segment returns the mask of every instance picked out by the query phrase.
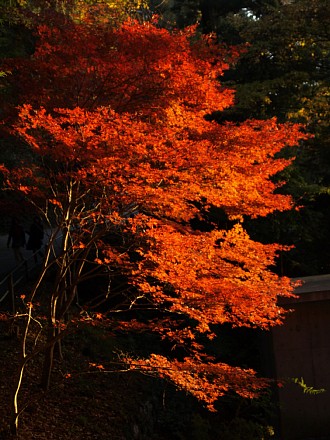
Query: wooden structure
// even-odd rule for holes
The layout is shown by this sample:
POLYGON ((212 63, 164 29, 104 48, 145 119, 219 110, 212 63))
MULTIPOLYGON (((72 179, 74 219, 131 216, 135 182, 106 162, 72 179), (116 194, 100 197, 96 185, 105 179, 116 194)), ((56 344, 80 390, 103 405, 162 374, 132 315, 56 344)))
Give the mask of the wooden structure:
POLYGON ((290 382, 293 378, 302 378, 306 385, 316 390, 325 389, 324 393, 314 394, 304 393, 301 387, 292 382, 279 389, 280 419, 281 440, 330 440, 330 275, 322 275, 302 278, 303 285, 295 290, 299 298, 282 300, 281 304, 290 309, 294 309, 287 318, 284 325, 272 329, 272 339, 275 373, 278 380, 283 379, 290 382))

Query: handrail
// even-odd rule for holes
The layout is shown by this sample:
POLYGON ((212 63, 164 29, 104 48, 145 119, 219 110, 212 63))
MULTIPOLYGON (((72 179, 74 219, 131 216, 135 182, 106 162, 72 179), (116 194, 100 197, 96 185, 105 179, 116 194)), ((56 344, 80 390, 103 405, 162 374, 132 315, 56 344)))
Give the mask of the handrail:
MULTIPOLYGON (((35 251, 29 258, 25 259, 18 265, 5 275, 3 279, 0 282, 0 287, 6 282, 8 283, 8 287, 6 291, 2 295, 0 299, 0 303, 6 299, 10 293, 10 306, 14 315, 16 313, 15 294, 15 287, 25 278, 27 281, 29 278, 29 274, 32 270, 38 266, 38 264, 35 259, 40 250, 35 251), (14 275, 18 273, 23 267, 24 273, 18 278, 14 280, 14 275), (28 262, 33 259, 34 263, 29 269, 28 263, 28 262)), ((55 242, 56 241, 61 238, 61 234, 55 238, 55 242)), ((52 236, 49 233, 48 237, 52 236)), ((44 246, 47 247, 47 244, 44 246)))
POLYGON ((0 282, 0 287, 6 282, 8 283, 8 287, 0 299, 0 303, 5 300, 8 295, 11 294, 11 298, 10 299, 12 311, 15 315, 16 310, 15 303, 15 297, 14 288, 25 278, 27 281, 29 278, 29 274, 33 268, 34 268, 38 265, 35 261, 35 257, 39 251, 36 251, 32 256, 27 259, 25 259, 17 266, 8 273, 5 276, 0 282), (18 278, 14 280, 14 275, 19 272, 23 267, 24 273, 18 278), (34 263, 31 267, 28 266, 28 262, 33 259, 34 263))

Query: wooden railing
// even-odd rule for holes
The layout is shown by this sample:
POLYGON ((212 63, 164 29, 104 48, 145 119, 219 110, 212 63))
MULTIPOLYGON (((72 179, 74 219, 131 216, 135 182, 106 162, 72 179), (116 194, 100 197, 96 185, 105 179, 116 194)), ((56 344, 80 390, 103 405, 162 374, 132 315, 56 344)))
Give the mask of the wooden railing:
POLYGON ((9 307, 9 311, 15 314, 16 310, 15 289, 19 283, 24 280, 28 281, 30 279, 29 276, 32 270, 37 267, 38 263, 34 260, 39 251, 37 251, 29 258, 24 260, 6 275, 4 277, 0 282, 0 306, 3 301, 8 297, 9 307), (4 285, 4 291, 2 290, 3 288, 4 285))
MULTIPOLYGON (((7 299, 6 311, 15 314, 16 312, 16 292, 18 284, 22 282, 23 280, 28 281, 31 279, 30 274, 32 270, 38 267, 37 257, 41 263, 42 256, 40 258, 40 249, 34 253, 27 259, 23 261, 4 276, 0 282, 0 308, 2 307, 2 303, 7 299)), ((57 231, 52 247, 54 254, 50 256, 51 259, 54 258, 56 251, 56 243, 60 241, 62 234, 57 231)), ((51 230, 47 230, 46 234, 48 237, 47 242, 48 243, 44 245, 46 249, 50 239, 53 233, 51 230)))

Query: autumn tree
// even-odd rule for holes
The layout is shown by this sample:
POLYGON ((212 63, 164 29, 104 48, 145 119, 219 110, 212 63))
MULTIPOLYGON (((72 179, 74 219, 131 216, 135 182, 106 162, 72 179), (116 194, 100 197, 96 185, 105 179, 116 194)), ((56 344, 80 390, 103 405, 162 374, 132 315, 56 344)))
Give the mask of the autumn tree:
POLYGON ((18 409, 17 396, 21 379, 30 359, 40 352, 44 352, 43 387, 49 387, 54 352, 62 336, 76 321, 74 305, 79 284, 100 271, 111 281, 118 272, 125 274, 128 285, 119 307, 109 281, 106 295, 115 301, 101 317, 110 328, 155 332, 174 346, 184 348, 184 356, 152 354, 143 360, 127 356, 122 359, 130 368, 165 377, 203 402, 212 410, 218 397, 231 390, 245 397, 254 397, 266 384, 253 371, 224 363, 207 355, 199 336, 215 338, 212 326, 225 324, 266 329, 283 321, 285 311, 276 304, 278 296, 291 296, 293 287, 289 279, 277 277, 271 270, 281 245, 253 242, 244 228, 244 216, 257 217, 292 208, 292 198, 274 192, 279 185, 270 179, 289 164, 291 160, 277 159, 277 153, 304 138, 299 126, 292 124, 278 124, 275 119, 219 124, 206 118, 208 114, 233 104, 233 92, 219 84, 218 79, 236 56, 235 50, 221 51, 211 37, 196 37, 195 28, 168 31, 151 22, 128 21, 117 27, 95 22, 71 21, 53 13, 51 28, 39 14, 35 22, 36 50, 29 59, 7 60, 4 68, 12 70, 20 104, 11 132, 21 139, 27 154, 10 170, 3 165, 8 190, 22 192, 54 229, 36 286, 25 299, 27 306, 25 344, 31 334, 31 323, 37 315, 35 304, 41 283, 46 274, 55 270, 54 287, 48 293, 47 321, 40 331, 44 336, 31 345, 24 344, 13 409, 13 431, 17 428, 18 409), (192 221, 213 207, 222 208, 233 227, 224 229, 214 224, 209 232, 192 229, 192 221), (127 312, 135 307, 146 311, 142 323, 126 314, 118 321, 118 311, 127 312), (57 236, 61 239, 60 251, 52 252, 57 236))

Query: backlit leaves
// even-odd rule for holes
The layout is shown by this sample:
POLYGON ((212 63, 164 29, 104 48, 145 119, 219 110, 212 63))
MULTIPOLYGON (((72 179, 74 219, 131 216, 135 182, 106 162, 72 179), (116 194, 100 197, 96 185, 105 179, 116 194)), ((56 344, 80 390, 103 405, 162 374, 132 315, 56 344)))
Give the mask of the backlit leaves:
MULTIPOLYGON (((290 296, 293 288, 289 280, 273 274, 270 269, 282 246, 257 243, 250 239, 243 226, 244 216, 256 217, 292 208, 291 198, 273 193, 278 186, 271 178, 291 162, 276 157, 284 146, 292 146, 305 137, 297 125, 279 124, 275 119, 222 125, 206 120, 205 114, 231 106, 233 99, 233 91, 221 88, 218 78, 229 65, 221 60, 228 54, 216 50, 213 39, 195 39, 194 28, 170 32, 151 23, 126 22, 116 28, 88 22, 67 20, 51 27, 42 22, 35 32, 39 43, 32 57, 16 63, 20 107, 14 129, 32 155, 13 172, 9 184, 25 193, 31 188, 38 188, 28 196, 43 209, 51 203, 59 227, 71 238, 63 242, 63 274, 83 261, 93 252, 93 262, 111 272, 121 270, 127 278, 126 310, 132 310, 136 304, 173 316, 173 320, 152 322, 143 326, 178 344, 185 344, 192 356, 181 361, 154 355, 148 360, 134 364, 144 371, 154 372, 173 381, 181 388, 190 392, 212 409, 216 399, 229 389, 249 398, 265 385, 251 371, 207 361, 197 335, 215 336, 210 326, 218 324, 267 328, 283 321, 283 310, 277 306, 277 295, 290 296), (213 230, 206 233, 191 229, 190 222, 200 215, 200 207, 207 211, 212 207, 221 208, 234 225, 225 229, 212 225, 213 230), (118 241, 106 242, 103 236, 111 231, 118 241), (183 330, 176 325, 179 319, 191 323, 183 330)), ((141 329, 134 320, 120 328, 141 329)))

